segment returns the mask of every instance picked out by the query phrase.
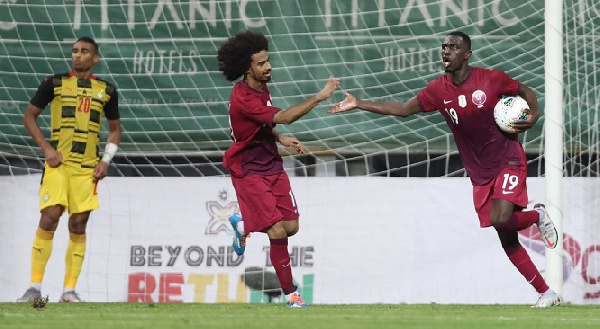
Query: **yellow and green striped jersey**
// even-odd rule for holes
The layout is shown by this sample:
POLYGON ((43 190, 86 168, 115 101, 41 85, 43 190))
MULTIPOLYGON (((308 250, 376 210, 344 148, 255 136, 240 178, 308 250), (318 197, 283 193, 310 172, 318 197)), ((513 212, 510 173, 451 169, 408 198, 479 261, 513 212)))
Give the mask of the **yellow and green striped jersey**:
POLYGON ((30 103, 35 106, 43 109, 50 103, 51 117, 51 129, 50 144, 62 154, 64 163, 84 168, 93 168, 99 160, 99 137, 103 114, 110 120, 119 119, 118 104, 118 93, 115 87, 105 81, 96 78, 95 76, 88 80, 75 77, 72 72, 57 74, 44 79, 30 103))

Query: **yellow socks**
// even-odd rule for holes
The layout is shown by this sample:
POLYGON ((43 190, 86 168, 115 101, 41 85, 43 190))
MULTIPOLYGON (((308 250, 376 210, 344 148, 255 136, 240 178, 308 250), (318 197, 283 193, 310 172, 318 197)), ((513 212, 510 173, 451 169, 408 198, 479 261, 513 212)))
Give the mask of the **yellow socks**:
POLYGON ((34 284, 41 284, 44 276, 46 266, 52 251, 53 243, 54 231, 48 231, 44 230, 38 226, 36 233, 33 244, 31 262, 31 282, 34 284))
MULTIPOLYGON (((53 244, 54 232, 44 230, 38 226, 33 244, 31 262, 31 281, 32 285, 41 285, 45 272, 45 268, 52 252, 53 244)), ((70 238, 67 249, 65 258, 66 264, 64 283, 65 288, 74 289, 76 285, 83 263, 86 247, 86 234, 76 234, 70 233, 70 238)))
POLYGON ((84 258, 86 246, 86 234, 78 234, 70 233, 70 238, 67 249, 66 254, 66 269, 64 281, 64 287, 67 289, 71 288, 74 289, 76 285, 82 266, 84 258))

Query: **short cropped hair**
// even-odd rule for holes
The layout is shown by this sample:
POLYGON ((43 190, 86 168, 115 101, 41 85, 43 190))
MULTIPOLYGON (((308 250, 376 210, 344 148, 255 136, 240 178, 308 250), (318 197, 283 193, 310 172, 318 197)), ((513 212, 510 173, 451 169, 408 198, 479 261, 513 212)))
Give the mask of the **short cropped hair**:
POLYGON ((464 42, 467 47, 468 50, 471 50, 471 38, 466 34, 461 31, 454 31, 450 33, 449 32, 448 36, 452 35, 453 36, 457 36, 462 37, 463 42, 464 42))
POLYGON ((268 52, 268 42, 265 36, 260 33, 249 31, 245 31, 239 33, 234 36, 229 38, 219 49, 217 58, 219 63, 219 70, 225 75, 227 80, 234 81, 247 72, 252 62, 252 56, 264 50, 268 52))
POLYGON ((87 36, 83 36, 83 37, 78 38, 75 43, 79 42, 83 42, 91 44, 94 48, 95 53, 98 54, 99 54, 99 46, 93 38, 87 36))

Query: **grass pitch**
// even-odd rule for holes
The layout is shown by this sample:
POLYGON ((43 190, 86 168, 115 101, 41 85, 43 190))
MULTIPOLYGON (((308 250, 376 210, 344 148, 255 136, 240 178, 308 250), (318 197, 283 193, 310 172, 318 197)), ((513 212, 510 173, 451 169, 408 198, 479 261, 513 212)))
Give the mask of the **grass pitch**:
POLYGON ((38 329, 69 328, 103 329, 114 328, 134 328, 153 329, 174 328, 263 329, 267 328, 302 329, 324 328, 329 329, 400 328, 404 329, 421 328, 483 328, 487 329, 506 328, 514 329, 525 328, 539 329, 562 328, 600 328, 600 305, 586 306, 565 305, 546 309, 534 309, 526 305, 490 305, 388 304, 352 305, 312 305, 306 309, 290 309, 281 304, 198 304, 194 303, 178 304, 118 303, 49 303, 43 308, 37 309, 26 303, 0 303, 0 328, 34 328, 38 329))

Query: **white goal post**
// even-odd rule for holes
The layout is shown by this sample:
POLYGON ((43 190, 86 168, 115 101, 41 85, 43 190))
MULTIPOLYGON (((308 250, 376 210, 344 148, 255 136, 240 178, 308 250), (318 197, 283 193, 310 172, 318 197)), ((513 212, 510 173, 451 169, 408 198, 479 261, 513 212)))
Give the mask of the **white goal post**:
POLYGON ((545 0, 545 55, 546 59, 544 67, 545 71, 545 88, 553 92, 546 93, 545 120, 545 137, 546 203, 546 208, 556 227, 559 238, 556 248, 552 250, 546 250, 547 283, 556 291, 562 294, 563 282, 563 212, 562 203, 563 155, 563 126, 564 122, 563 113, 563 35, 562 30, 563 24, 563 0, 545 0))

